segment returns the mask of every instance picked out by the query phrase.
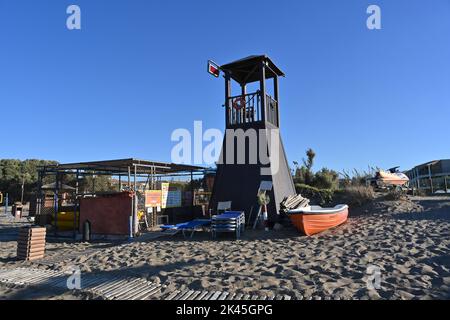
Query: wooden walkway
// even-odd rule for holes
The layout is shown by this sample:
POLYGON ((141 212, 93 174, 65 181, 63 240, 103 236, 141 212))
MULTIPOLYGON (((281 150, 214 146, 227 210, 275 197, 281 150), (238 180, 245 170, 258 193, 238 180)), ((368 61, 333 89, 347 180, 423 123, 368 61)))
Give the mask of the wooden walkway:
POLYGON ((289 300, 292 298, 287 295, 272 295, 274 294, 267 295, 255 294, 233 293, 217 291, 196 291, 187 289, 183 291, 177 290, 173 292, 166 295, 162 300, 289 300))
MULTIPOLYGON (((154 283, 140 278, 124 276, 123 272, 115 271, 115 272, 81 275, 81 291, 88 292, 108 300, 148 300, 152 299, 171 300, 280 300, 290 300, 291 297, 286 295, 270 295, 235 293, 216 291, 177 290, 161 295, 163 285, 154 283)), ((56 288, 54 289, 68 290, 67 285, 67 281, 70 275, 60 271, 26 268, 18 268, 16 269, 0 269, 0 283, 25 287, 30 286, 37 287, 42 286, 56 288)))
MULTIPOLYGON (((105 299, 110 300, 146 300, 160 292, 161 285, 157 284, 138 278, 123 277, 123 273, 116 272, 114 273, 81 275, 81 291, 92 293, 105 299)), ((0 269, 0 283, 22 286, 32 286, 37 287, 41 286, 50 287, 57 289, 68 290, 67 285, 67 281, 70 275, 63 272, 47 270, 22 268, 16 269, 0 269)))

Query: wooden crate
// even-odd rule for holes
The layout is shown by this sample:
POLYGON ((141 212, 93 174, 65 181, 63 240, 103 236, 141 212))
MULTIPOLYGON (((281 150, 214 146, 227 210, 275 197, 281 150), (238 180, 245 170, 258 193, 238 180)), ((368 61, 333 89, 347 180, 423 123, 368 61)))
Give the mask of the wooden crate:
POLYGON ((43 258, 45 253, 45 245, 46 229, 41 227, 24 227, 19 230, 18 244, 17 249, 17 257, 22 260, 34 260, 43 258))

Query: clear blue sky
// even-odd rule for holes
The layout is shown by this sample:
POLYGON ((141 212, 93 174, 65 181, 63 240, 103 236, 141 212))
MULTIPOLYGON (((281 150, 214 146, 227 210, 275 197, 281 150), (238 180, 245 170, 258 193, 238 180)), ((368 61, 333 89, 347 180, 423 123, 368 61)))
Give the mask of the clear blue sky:
POLYGON ((206 73, 206 62, 209 57, 222 64, 253 54, 267 53, 287 75, 280 82, 281 130, 289 161, 300 160, 309 146, 317 152, 315 169, 325 166, 337 170, 356 168, 365 169, 369 165, 384 167, 399 165, 404 169, 429 160, 450 157, 450 0, 407 0, 385 1, 378 0, 226 1, 58 0, 0 0, 0 83, 1 137, 0 158, 38 158, 70 162, 131 157, 170 161, 171 133, 176 128, 193 129, 193 120, 203 120, 205 128, 223 128, 223 79, 215 79, 206 73), (80 5, 82 12, 82 31, 69 31, 66 27, 66 7, 71 4, 80 5), (380 5, 382 12, 382 30, 369 31, 366 27, 366 8, 371 4, 380 5))

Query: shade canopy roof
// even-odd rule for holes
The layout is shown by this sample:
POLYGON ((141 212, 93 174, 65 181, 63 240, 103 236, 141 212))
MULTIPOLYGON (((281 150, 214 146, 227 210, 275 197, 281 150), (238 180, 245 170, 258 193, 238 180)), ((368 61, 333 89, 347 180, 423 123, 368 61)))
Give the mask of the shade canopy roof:
POLYGON ((58 187, 59 190, 66 190, 70 191, 71 190, 75 190, 75 188, 65 184, 62 184, 61 182, 56 185, 56 182, 52 182, 54 183, 47 184, 42 186, 41 189, 46 190, 53 190, 58 187))
POLYGON ((266 62, 266 79, 273 78, 277 76, 286 76, 272 61, 267 55, 253 55, 248 57, 247 57, 221 66, 221 69, 229 73, 232 79, 236 81, 242 85, 260 80, 260 75, 259 70, 262 62, 266 62))
POLYGON ((159 175, 164 174, 169 174, 204 170, 203 167, 189 165, 170 163, 129 158, 129 159, 108 160, 62 164, 48 165, 40 168, 48 172, 49 171, 63 172, 78 171, 76 170, 121 175, 127 175, 130 168, 132 175, 136 169, 136 174, 155 174, 159 175))

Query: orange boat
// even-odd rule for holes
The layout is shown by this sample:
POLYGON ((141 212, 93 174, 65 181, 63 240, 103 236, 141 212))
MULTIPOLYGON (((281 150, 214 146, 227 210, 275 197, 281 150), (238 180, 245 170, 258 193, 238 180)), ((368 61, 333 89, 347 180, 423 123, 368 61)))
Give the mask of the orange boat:
POLYGON ((321 232, 339 225, 345 222, 348 216, 348 205, 341 204, 336 206, 333 208, 323 208, 319 206, 308 206, 303 208, 295 209, 288 211, 288 214, 292 222, 297 229, 308 236, 321 232))

